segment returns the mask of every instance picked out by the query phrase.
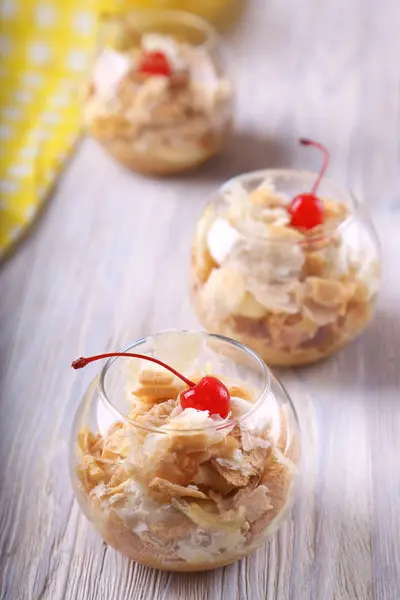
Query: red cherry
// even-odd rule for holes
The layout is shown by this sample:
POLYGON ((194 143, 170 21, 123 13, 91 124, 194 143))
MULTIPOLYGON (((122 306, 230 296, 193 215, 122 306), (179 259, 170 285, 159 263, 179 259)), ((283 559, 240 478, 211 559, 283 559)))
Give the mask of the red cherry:
POLYGON ((152 75, 162 75, 168 77, 171 75, 172 71, 171 67, 164 53, 159 51, 151 51, 144 54, 138 68, 139 72, 143 74, 152 75))
POLYGON ((320 150, 324 156, 324 162, 310 193, 297 195, 292 201, 289 208, 289 213, 291 217, 290 225, 296 228, 311 229, 323 223, 324 210, 322 201, 316 195, 317 190, 328 166, 330 158, 329 151, 321 144, 305 138, 298 139, 301 145, 312 146, 320 150))
POLYGON ((311 194, 300 194, 293 199, 289 210, 291 217, 291 226, 297 228, 311 229, 323 223, 323 205, 319 198, 311 194))
POLYGON ((209 376, 204 376, 197 384, 180 394, 180 399, 182 408, 193 408, 198 410, 207 411, 211 414, 219 414, 223 419, 228 416, 230 404, 230 398, 229 391, 223 383, 215 377, 209 376))
POLYGON ((207 410, 210 414, 218 414, 225 419, 229 413, 230 399, 229 392, 225 385, 215 377, 209 376, 205 376, 196 384, 165 363, 155 358, 140 354, 122 352, 118 353, 109 353, 88 357, 81 357, 72 362, 72 368, 77 369, 81 369, 90 363, 104 358, 119 357, 131 357, 144 359, 157 364, 165 368, 178 377, 188 385, 189 389, 181 393, 180 398, 182 408, 194 408, 198 410, 207 410))

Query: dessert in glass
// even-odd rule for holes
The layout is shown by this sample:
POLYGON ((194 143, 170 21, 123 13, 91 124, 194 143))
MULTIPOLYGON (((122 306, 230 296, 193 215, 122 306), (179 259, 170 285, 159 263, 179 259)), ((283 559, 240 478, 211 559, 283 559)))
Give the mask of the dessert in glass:
POLYGON ((150 11, 129 13, 104 17, 100 29, 99 51, 93 67, 84 105, 84 120, 87 131, 120 163, 132 170, 146 174, 165 175, 176 173, 198 166, 220 150, 231 127, 232 115, 232 86, 224 71, 221 42, 213 28, 199 17, 178 11, 150 11))
POLYGON ((331 355, 360 334, 371 320, 380 281, 380 255, 378 241, 372 224, 364 208, 349 191, 323 177, 330 156, 322 145, 303 138, 301 144, 315 146, 324 153, 324 165, 318 177, 310 172, 282 169, 251 172, 234 178, 223 185, 213 200, 206 208, 197 225, 192 251, 191 292, 193 303, 200 320, 207 331, 232 337, 254 349, 269 365, 292 366, 315 362, 331 355))
POLYGON ((71 476, 75 493, 81 507, 105 541, 127 557, 148 566, 171 571, 202 571, 226 565, 248 554, 261 545, 280 525, 294 502, 301 463, 300 434, 296 412, 284 388, 255 353, 237 342, 221 336, 187 331, 166 331, 137 341, 119 353, 79 359, 72 366, 79 368, 98 358, 110 357, 83 397, 74 421, 70 455, 71 476))

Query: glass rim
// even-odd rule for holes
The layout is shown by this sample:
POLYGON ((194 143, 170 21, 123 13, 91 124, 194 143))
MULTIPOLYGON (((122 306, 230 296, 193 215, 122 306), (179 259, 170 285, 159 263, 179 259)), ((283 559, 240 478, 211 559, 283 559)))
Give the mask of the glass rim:
MULTIPOLYGON (((199 15, 184 10, 176 9, 165 9, 161 8, 149 9, 129 9, 112 12, 105 11, 101 12, 98 19, 100 26, 104 22, 127 18, 128 17, 135 17, 139 20, 142 19, 142 25, 147 19, 150 24, 152 20, 156 21, 161 17, 167 21, 179 24, 186 25, 204 33, 206 39, 201 43, 194 45, 198 48, 205 48, 216 45, 220 39, 220 37, 215 27, 199 15)), ((140 34, 140 25, 138 22, 138 31, 140 34)))
POLYGON ((98 386, 101 398, 106 407, 110 410, 121 420, 145 431, 165 434, 177 432, 182 435, 210 431, 221 430, 239 424, 254 414, 267 399, 271 388, 271 380, 274 379, 282 388, 292 411, 297 425, 299 425, 299 421, 296 409, 286 389, 282 383, 271 371, 264 361, 251 349, 237 341, 222 335, 208 333, 203 331, 188 330, 182 329, 166 329, 149 336, 143 337, 129 344, 117 352, 126 352, 130 351, 144 343, 150 338, 170 332, 179 333, 199 334, 206 338, 222 341, 244 352, 249 356, 255 359, 256 363, 261 367, 264 377, 264 386, 257 399, 251 409, 236 419, 232 419, 227 418, 219 422, 206 427, 183 429, 161 427, 147 426, 139 423, 125 415, 117 409, 108 396, 106 391, 105 380, 106 374, 115 361, 119 360, 122 357, 115 357, 109 358, 103 366, 98 377, 98 386))
MULTIPOLYGON (((308 236, 302 240, 291 241, 286 238, 267 238, 260 236, 250 236, 254 239, 262 241, 269 244, 302 245, 318 242, 329 239, 336 233, 341 232, 356 220, 364 204, 360 202, 354 192, 350 189, 337 185, 331 178, 323 177, 321 184, 326 183, 336 187, 347 194, 350 200, 351 207, 351 211, 344 221, 341 222, 336 226, 308 236)), ((219 213, 218 207, 219 202, 224 199, 224 194, 229 191, 233 184, 245 182, 247 183, 257 178, 266 179, 280 176, 295 177, 314 183, 319 173, 307 170, 283 168, 268 168, 243 173, 233 176, 221 185, 213 195, 209 204, 213 205, 217 207, 217 215, 223 217, 219 213)), ((240 225, 233 227, 235 229, 245 237, 249 236, 240 225)), ((319 194, 320 199, 327 196, 319 194)))

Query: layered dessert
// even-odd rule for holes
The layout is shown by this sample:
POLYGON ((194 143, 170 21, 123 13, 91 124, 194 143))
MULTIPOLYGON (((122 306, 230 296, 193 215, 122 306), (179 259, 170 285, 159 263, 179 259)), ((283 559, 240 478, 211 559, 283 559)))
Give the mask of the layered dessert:
POLYGON ((125 418, 117 418, 101 404, 96 407, 98 425, 96 430, 86 426, 78 431, 75 473, 80 503, 105 541, 129 558, 155 568, 179 571, 200 571, 225 565, 246 555, 262 544, 268 535, 275 531, 292 503, 300 453, 299 441, 290 402, 278 402, 271 387, 262 392, 240 380, 235 381, 221 375, 213 376, 211 364, 190 374, 190 387, 179 377, 157 365, 150 365, 145 359, 139 360, 126 378, 126 400, 131 409, 125 418))
POLYGON ((84 107, 84 119, 88 132, 103 145, 110 154, 126 167, 139 172, 160 175, 176 173, 194 167, 205 161, 219 151, 230 128, 232 115, 232 87, 214 58, 212 47, 206 43, 196 44, 176 36, 147 31, 140 36, 135 28, 129 29, 129 24, 122 21, 118 35, 102 49, 94 65, 84 107))
MULTIPOLYGON (((338 188, 325 183, 325 189, 339 196, 315 193, 322 180, 322 172, 311 192, 292 196, 297 184, 310 185, 312 175, 280 170, 240 176, 225 185, 216 202, 209 205, 197 225, 192 254, 191 290, 194 306, 202 323, 208 331, 230 336, 253 348, 269 364, 287 366, 314 362, 332 354, 359 334, 371 319, 380 277, 379 252, 375 235, 368 218, 349 203, 348 194, 339 195, 338 188)), ((315 144, 307 140, 302 140, 307 144, 315 144)))

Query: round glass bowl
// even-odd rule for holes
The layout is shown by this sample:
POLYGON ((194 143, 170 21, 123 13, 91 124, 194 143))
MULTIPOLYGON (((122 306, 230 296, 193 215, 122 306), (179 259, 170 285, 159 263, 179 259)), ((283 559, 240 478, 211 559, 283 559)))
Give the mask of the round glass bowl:
POLYGON ((231 127, 233 107, 233 95, 231 83, 225 74, 222 42, 213 28, 199 17, 182 11, 160 11, 136 12, 104 17, 101 22, 97 58, 93 66, 84 106, 84 120, 87 130, 118 162, 132 170, 146 174, 165 175, 177 173, 198 166, 220 150, 231 127))
POLYGON ((278 528, 294 501, 300 466, 300 433, 295 409, 284 388, 255 353, 237 342, 220 336, 184 331, 167 331, 135 342, 125 349, 161 359, 194 381, 210 373, 221 379, 230 391, 230 413, 226 419, 195 408, 181 409, 179 393, 188 387, 161 367, 155 368, 146 360, 120 357, 108 361, 83 398, 74 421, 70 452, 70 464, 73 487, 81 508, 105 541, 129 558, 151 567, 174 571, 199 571, 220 567, 246 555, 261 545, 278 528))
POLYGON ((290 226, 289 203, 297 195, 311 190, 316 178, 314 173, 290 170, 266 170, 240 175, 223 185, 198 221, 192 252, 191 293, 195 309, 206 330, 231 337, 254 349, 269 365, 290 366, 312 363, 331 355, 360 334, 371 320, 380 280, 380 254, 378 241, 372 224, 363 206, 359 204, 350 192, 324 178, 317 193, 324 205, 324 224, 307 230, 294 229, 290 226))

